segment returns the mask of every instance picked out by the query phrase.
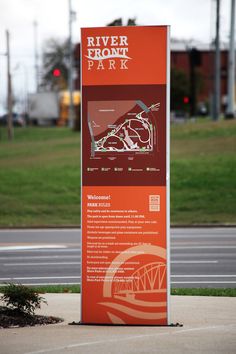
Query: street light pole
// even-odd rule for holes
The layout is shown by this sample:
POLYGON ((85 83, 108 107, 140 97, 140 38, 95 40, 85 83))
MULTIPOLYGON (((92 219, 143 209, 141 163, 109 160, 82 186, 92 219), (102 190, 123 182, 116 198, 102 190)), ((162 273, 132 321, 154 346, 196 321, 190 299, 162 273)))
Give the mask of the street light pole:
POLYGON ((28 71, 26 66, 22 61, 20 64, 20 69, 21 67, 23 71, 22 72, 24 76, 24 87, 23 85, 24 89, 23 88, 24 95, 24 113, 27 114, 28 112, 28 71))
POLYGON ((8 104, 7 105, 8 107, 7 122, 8 140, 12 140, 13 138, 13 131, 12 112, 12 104, 13 106, 12 97, 12 86, 11 81, 10 62, 10 41, 9 36, 10 38, 9 32, 10 31, 6 30, 6 44, 7 50, 6 54, 7 60, 7 100, 8 104))
POLYGON ((72 30, 73 14, 71 2, 71 0, 69 0, 69 123, 70 127, 73 127, 74 125, 74 110, 73 93, 74 89, 73 76, 73 53, 72 34, 72 30))
POLYGON ((213 120, 217 121, 219 119, 221 102, 220 81, 221 77, 220 68, 220 41, 219 37, 220 19, 220 0, 216 0, 216 28, 215 49, 215 64, 214 81, 214 85, 213 106, 213 120))
POLYGON ((34 48, 35 66, 35 74, 36 92, 40 91, 39 90, 39 74, 38 57, 39 59, 38 50, 38 22, 36 21, 33 22, 34 30, 34 48))
POLYGON ((230 35, 230 39, 228 55, 228 72, 227 99, 227 103, 226 118, 234 118, 235 112, 234 112, 235 90, 235 42, 234 44, 235 38, 235 0, 231 0, 231 14, 230 35))

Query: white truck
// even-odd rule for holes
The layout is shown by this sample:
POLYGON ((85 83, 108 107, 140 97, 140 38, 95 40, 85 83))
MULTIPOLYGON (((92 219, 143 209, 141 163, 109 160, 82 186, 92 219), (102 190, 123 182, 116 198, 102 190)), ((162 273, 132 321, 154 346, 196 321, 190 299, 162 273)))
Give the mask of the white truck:
POLYGON ((39 92, 35 93, 29 94, 28 101, 28 107, 29 119, 30 123, 37 125, 49 125, 56 124, 59 118, 60 111, 59 106, 59 97, 58 93, 54 92, 39 92))

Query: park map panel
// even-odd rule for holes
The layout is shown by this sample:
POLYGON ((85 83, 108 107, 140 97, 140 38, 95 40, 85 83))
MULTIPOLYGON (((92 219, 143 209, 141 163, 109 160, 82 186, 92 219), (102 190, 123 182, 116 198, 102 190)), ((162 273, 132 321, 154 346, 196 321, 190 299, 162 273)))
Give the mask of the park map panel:
POLYGON ((85 185, 109 185, 111 181, 117 185, 165 185, 166 162, 165 160, 166 148, 165 141, 166 131, 164 122, 166 113, 165 106, 165 85, 140 85, 129 87, 120 85, 121 86, 106 86, 100 87, 92 86, 83 88, 83 147, 83 165, 82 163, 84 182, 85 185), (117 99, 117 97, 122 97, 122 99, 117 99))
POLYGON ((93 157, 98 154, 111 152, 116 153, 129 153, 153 152, 157 144, 157 139, 155 123, 155 118, 152 112, 159 110, 160 103, 155 103, 148 107, 140 100, 134 101, 96 101, 88 102, 88 122, 91 139, 91 156, 93 157))

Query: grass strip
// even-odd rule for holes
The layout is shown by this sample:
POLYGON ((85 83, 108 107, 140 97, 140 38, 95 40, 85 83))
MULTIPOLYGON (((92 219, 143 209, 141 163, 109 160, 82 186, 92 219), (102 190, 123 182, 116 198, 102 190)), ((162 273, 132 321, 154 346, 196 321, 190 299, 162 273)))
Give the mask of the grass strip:
MULTIPOLYGON (((62 285, 46 285, 32 286, 28 286, 31 288, 40 293, 80 293, 80 285, 66 285, 60 284, 62 285)), ((1 293, 6 285, 10 285, 7 283, 6 282, 5 286, 3 285, 0 286, 0 293, 1 293)), ((25 286, 27 286, 26 284, 25 286)))
POLYGON ((171 291, 171 295, 188 296, 213 296, 232 297, 236 297, 236 289, 234 288, 172 288, 171 291))
POLYGON ((63 285, 54 285, 36 286, 31 287, 36 291, 40 293, 80 293, 80 285, 66 285, 61 284, 63 285))
MULTIPOLYGON (((236 289, 234 288, 172 288, 171 291, 171 295, 186 296, 209 296, 236 297, 236 289)), ((34 290, 40 293, 80 293, 80 285, 66 285, 61 284, 63 285, 49 285, 35 286, 31 286, 34 290)), ((5 286, 0 286, 0 293, 1 293, 4 287, 5 286)))

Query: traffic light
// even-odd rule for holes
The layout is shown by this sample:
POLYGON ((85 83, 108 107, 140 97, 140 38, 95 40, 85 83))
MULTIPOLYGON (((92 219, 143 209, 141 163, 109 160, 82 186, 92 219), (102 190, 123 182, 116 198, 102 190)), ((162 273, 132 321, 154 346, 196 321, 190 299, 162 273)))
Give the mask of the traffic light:
POLYGON ((195 48, 192 48, 189 53, 190 57, 190 61, 191 65, 196 66, 201 66, 202 64, 202 56, 200 51, 195 48))
POLYGON ((195 116, 196 112, 196 99, 197 101, 196 92, 196 67, 198 67, 202 65, 202 63, 201 52, 195 48, 192 48, 189 52, 189 65, 190 75, 189 73, 190 81, 190 114, 193 118, 195 116))
POLYGON ((55 68, 53 71, 53 76, 56 77, 60 77, 61 75, 61 70, 59 68, 55 68))
POLYGON ((183 102, 184 104, 188 104, 189 102, 189 97, 188 96, 184 96, 183 98, 183 102))

